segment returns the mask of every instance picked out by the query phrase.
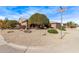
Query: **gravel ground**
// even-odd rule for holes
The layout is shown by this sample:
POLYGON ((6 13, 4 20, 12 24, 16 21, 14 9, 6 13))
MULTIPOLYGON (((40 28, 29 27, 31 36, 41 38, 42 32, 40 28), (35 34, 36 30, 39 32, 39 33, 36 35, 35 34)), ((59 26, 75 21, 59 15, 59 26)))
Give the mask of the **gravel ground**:
MULTIPOLYGON (((29 47, 27 51, 25 52, 28 53, 26 52, 31 53, 39 53, 37 52, 42 53, 44 53, 42 52, 47 53, 45 52, 50 53, 48 52, 53 53, 79 53, 79 28, 75 28, 77 29, 67 29, 67 31, 63 33, 66 35, 62 38, 64 39, 60 39, 60 33, 58 34, 50 34, 46 32, 48 31, 44 30, 36 30, 32 29, 32 33, 25 33, 21 31, 17 30, 13 30, 15 31, 12 33, 7 33, 8 30, 3 30, 2 34, 6 39, 6 41, 14 43, 19 45, 28 46, 29 47), (45 34, 47 35, 42 35, 45 34)), ((24 52, 24 50, 18 50, 17 48, 15 49, 12 47, 11 46, 9 51, 8 50, 9 48, 7 47, 10 47, 5 45, 4 47, 4 45, 2 46, 1 44, 0 51, 3 50, 5 51, 3 51, 4 53, 7 49, 8 53, 10 50, 10 52, 14 51, 12 52, 24 52)))
POLYGON ((21 50, 16 48, 16 49, 10 46, 6 45, 0 45, 0 53, 23 53, 24 51, 25 50, 21 50))
POLYGON ((5 40, 9 42, 10 42, 21 45, 28 46, 35 46, 33 47, 40 46, 38 47, 42 46, 40 47, 45 46, 51 45, 52 42, 54 44, 52 45, 59 43, 60 39, 59 41, 60 37, 60 34, 51 34, 47 33, 47 30, 38 30, 32 29, 32 33, 25 33, 22 31, 18 30, 14 30, 14 32, 12 33, 8 33, 6 32, 10 30, 3 30, 2 32, 2 36, 3 34, 4 38, 7 38, 5 40), (44 35, 45 34, 47 35, 44 35))
POLYGON ((79 28, 75 29, 69 29, 68 28, 67 33, 62 40, 61 43, 57 44, 59 45, 53 46, 52 45, 48 47, 40 48, 33 49, 33 47, 29 48, 28 52, 34 52, 32 53, 37 52, 41 52, 41 53, 45 52, 43 53, 47 52, 50 53, 48 52, 53 53, 79 53, 79 28))
POLYGON ((21 49, 17 48, 17 45, 11 44, 12 43, 7 43, 2 35, 1 30, 0 31, 0 53, 24 53, 24 49, 21 49), (14 47, 15 45, 16 47, 14 47))

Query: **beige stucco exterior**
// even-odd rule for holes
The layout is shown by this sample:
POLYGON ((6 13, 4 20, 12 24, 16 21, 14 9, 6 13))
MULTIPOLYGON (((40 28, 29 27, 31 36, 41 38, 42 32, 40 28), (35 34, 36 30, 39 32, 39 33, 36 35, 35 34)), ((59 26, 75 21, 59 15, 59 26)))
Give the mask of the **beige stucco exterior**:
POLYGON ((59 23, 51 23, 51 27, 54 28, 58 28, 62 25, 59 23))
POLYGON ((19 20, 19 22, 22 26, 23 25, 27 26, 27 22, 23 20, 19 20))

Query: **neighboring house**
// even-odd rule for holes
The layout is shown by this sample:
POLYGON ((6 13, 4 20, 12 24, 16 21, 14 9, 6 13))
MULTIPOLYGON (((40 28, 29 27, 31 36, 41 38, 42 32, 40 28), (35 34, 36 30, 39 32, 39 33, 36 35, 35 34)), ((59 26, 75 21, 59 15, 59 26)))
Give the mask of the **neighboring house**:
POLYGON ((60 28, 61 27, 61 23, 55 22, 50 22, 51 26, 51 28, 60 28))

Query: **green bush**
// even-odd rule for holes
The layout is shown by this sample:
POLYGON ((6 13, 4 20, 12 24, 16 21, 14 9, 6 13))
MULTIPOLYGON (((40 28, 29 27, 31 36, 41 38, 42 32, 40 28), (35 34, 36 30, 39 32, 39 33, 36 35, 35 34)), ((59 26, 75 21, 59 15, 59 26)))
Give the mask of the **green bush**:
POLYGON ((48 33, 51 33, 58 34, 58 31, 55 29, 50 29, 49 28, 48 33))

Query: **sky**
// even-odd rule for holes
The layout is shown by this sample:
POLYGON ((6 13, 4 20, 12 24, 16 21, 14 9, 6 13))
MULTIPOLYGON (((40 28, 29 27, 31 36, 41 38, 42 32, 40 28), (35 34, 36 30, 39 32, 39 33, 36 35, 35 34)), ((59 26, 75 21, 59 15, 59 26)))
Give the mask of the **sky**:
MULTIPOLYGON (((21 17, 28 19, 30 18, 30 16, 36 13, 39 13, 44 14, 48 17, 50 21, 60 22, 61 20, 61 14, 59 10, 60 10, 60 6, 0 6, 0 19, 4 19, 7 18, 11 20, 17 20, 21 17)), ((79 6, 62 6, 62 7, 64 10, 63 14, 62 12, 63 23, 70 21, 74 21, 74 22, 79 24, 79 6)))

